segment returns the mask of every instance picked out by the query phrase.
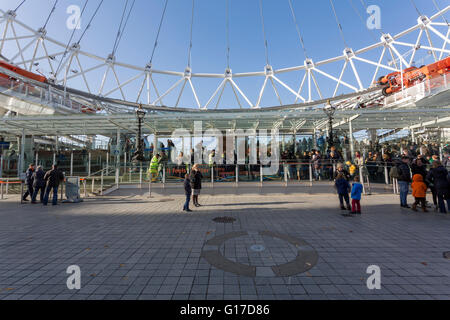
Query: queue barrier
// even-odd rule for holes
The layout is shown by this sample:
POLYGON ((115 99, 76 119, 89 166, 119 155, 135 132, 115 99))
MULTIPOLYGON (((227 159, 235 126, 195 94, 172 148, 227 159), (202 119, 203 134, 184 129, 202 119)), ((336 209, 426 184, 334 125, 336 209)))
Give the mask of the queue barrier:
POLYGON ((23 194, 23 182, 21 181, 9 181, 9 179, 6 179, 6 181, 0 180, 0 200, 3 200, 4 198, 4 194, 8 195, 9 191, 9 185, 16 185, 20 184, 21 186, 21 194, 23 194), (4 185, 6 186, 5 191, 4 189, 4 185))

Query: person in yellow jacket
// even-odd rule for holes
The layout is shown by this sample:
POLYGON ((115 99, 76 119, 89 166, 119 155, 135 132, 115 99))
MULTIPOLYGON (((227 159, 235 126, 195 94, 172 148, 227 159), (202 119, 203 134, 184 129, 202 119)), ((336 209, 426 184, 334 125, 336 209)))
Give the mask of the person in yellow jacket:
POLYGON ((355 176, 356 170, 357 169, 356 166, 349 161, 347 161, 346 164, 348 166, 350 175, 352 178, 355 176))
POLYGON ((152 182, 155 182, 158 175, 159 161, 160 163, 161 156, 158 154, 157 154, 152 158, 148 172, 148 177, 152 179, 152 182))

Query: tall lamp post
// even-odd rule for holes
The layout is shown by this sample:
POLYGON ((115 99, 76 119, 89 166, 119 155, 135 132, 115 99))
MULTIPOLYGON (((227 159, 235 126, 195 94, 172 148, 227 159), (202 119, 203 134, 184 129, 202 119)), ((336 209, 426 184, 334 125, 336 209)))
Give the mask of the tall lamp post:
POLYGON ((328 118, 329 122, 329 130, 328 143, 328 147, 330 148, 335 145, 334 144, 333 127, 333 125, 334 115, 336 111, 336 109, 331 103, 329 99, 327 102, 327 103, 323 109, 328 118))
POLYGON ((137 149, 133 156, 132 160, 141 162, 145 160, 143 152, 142 137, 142 123, 146 115, 146 111, 142 108, 141 104, 137 110, 136 109, 136 114, 138 121, 138 134, 136 144, 136 149, 137 149))

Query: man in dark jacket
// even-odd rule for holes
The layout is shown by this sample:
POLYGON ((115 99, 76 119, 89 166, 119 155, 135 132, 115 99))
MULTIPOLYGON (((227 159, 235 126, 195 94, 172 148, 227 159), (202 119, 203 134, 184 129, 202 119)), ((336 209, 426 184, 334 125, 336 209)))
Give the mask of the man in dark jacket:
POLYGON ((53 165, 51 170, 46 173, 44 177, 44 179, 47 183, 47 185, 45 195, 43 200, 43 204, 46 205, 48 204, 49 196, 50 193, 53 189, 53 199, 52 203, 53 205, 57 205, 58 188, 60 183, 60 182, 64 180, 64 176, 62 172, 57 168, 57 165, 53 165))
POLYGON ((427 180, 431 182, 434 186, 437 194, 439 208, 441 213, 447 213, 447 212, 444 200, 446 200, 447 204, 450 210, 450 185, 448 181, 448 172, 446 168, 442 166, 441 162, 437 160, 433 162, 432 167, 430 171, 427 176, 427 180))
POLYGON ((184 183, 184 187, 186 198, 185 205, 184 203, 183 211, 189 212, 193 212, 189 208, 190 199, 192 194, 192 188, 191 186, 190 175, 186 173, 184 183))
POLYGON ((406 208, 410 208, 407 204, 407 197, 409 190, 409 185, 411 181, 411 173, 409 165, 409 157, 407 156, 402 156, 402 161, 398 164, 397 168, 398 172, 398 178, 397 178, 399 186, 400 192, 400 197, 401 207, 406 208))
POLYGON ((38 166, 36 170, 33 175, 33 184, 34 192, 32 196, 32 204, 36 204, 36 197, 40 190, 40 202, 43 203, 43 200, 45 192, 45 186, 46 184, 44 179, 45 175, 45 173, 42 168, 42 166, 38 166))
POLYGON ((27 198, 28 196, 32 197, 34 192, 33 187, 33 174, 35 170, 34 165, 35 164, 30 164, 28 170, 27 168, 26 174, 25 183, 27 187, 27 191, 25 193, 22 198, 23 201, 28 201, 27 198))

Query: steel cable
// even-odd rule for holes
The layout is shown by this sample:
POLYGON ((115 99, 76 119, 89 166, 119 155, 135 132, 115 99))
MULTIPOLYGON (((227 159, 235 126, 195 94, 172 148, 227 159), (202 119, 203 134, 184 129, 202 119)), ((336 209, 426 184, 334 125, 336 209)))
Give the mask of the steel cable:
POLYGON ((164 20, 167 7, 168 3, 168 0, 166 0, 165 3, 165 4, 161 18, 159 25, 157 34, 153 48, 149 64, 151 65, 152 63, 156 48, 158 44, 159 37, 162 26, 164 20))

